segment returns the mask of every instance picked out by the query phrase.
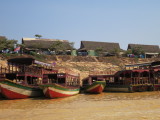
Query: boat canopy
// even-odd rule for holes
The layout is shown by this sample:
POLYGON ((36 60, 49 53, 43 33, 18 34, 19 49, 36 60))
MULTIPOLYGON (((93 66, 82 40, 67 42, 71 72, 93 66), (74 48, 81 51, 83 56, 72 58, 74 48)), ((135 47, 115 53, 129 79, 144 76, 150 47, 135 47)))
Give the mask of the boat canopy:
POLYGON ((19 64, 28 65, 32 65, 35 59, 34 59, 31 57, 23 57, 19 58, 16 58, 8 59, 8 64, 19 64))
POLYGON ((125 67, 137 67, 146 66, 150 66, 152 64, 150 63, 144 63, 140 64, 136 64, 130 65, 125 65, 125 67))

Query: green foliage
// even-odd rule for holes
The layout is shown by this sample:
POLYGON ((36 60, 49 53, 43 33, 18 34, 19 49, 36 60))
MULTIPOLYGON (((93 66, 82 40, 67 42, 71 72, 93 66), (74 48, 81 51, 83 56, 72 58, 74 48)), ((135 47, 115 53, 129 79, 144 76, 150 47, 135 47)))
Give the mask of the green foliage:
POLYGON ((46 57, 46 55, 41 55, 34 52, 30 52, 30 53, 36 60, 45 61, 46 57))
POLYGON ((117 56, 119 56, 120 52, 120 49, 116 48, 115 48, 110 52, 116 55, 117 56))
POLYGON ((141 47, 135 47, 132 49, 132 53, 135 55, 145 54, 144 53, 144 52, 141 47))
POLYGON ((132 50, 130 49, 129 49, 124 53, 127 54, 132 54, 132 50))
POLYGON ((17 44, 18 47, 19 45, 22 49, 25 48, 25 44, 17 44))
POLYGON ((59 51, 63 51, 65 48, 62 42, 60 41, 56 41, 51 45, 50 49, 52 50, 59 51))
POLYGON ((16 57, 21 56, 21 54, 15 53, 16 54, 6 53, 4 54, 0 54, 6 59, 8 59, 16 57))
POLYGON ((11 49, 9 50, 13 50, 14 49, 14 45, 17 44, 17 40, 9 40, 5 37, 0 37, 0 50, 2 50, 6 48, 11 49))
POLYGON ((98 56, 102 55, 104 50, 103 49, 102 47, 97 47, 95 51, 96 52, 98 56))
POLYGON ((7 43, 6 47, 9 48, 11 49, 9 50, 14 50, 14 45, 18 43, 17 42, 16 40, 7 40, 6 45, 7 43))
POLYGON ((2 49, 6 48, 7 42, 7 38, 5 37, 0 37, 0 50, 4 50, 2 49))
POLYGON ((73 42, 67 43, 60 41, 55 41, 51 46, 49 49, 56 52, 56 54, 60 52, 64 51, 68 49, 68 46, 66 49, 66 44, 69 44, 71 50, 73 50, 73 47, 74 43, 73 42))
POLYGON ((39 34, 35 34, 35 38, 36 37, 40 39, 40 38, 43 36, 39 34))

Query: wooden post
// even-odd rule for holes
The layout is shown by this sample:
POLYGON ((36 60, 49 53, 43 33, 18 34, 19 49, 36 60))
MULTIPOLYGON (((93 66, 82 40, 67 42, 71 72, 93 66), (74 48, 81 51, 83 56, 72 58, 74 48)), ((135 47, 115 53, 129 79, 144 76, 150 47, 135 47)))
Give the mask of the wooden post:
POLYGON ((150 70, 149 73, 148 83, 150 83, 150 70))
POLYGON ((8 66, 9 70, 9 74, 10 72, 10 63, 8 66))
POLYGON ((133 82, 132 77, 133 79, 132 74, 132 70, 131 73, 131 85, 133 82))
POLYGON ((12 71, 11 71, 13 74, 13 64, 11 64, 12 68, 12 71))
POLYGON ((69 77, 66 73, 65 78, 65 87, 67 85, 68 77, 69 77))
POLYGON ((27 81, 27 76, 25 75, 24 83, 27 85, 28 84, 27 81))
POLYGON ((141 75, 142 74, 141 84, 144 84, 143 73, 142 71, 141 75))
POLYGON ((1 75, 2 73, 2 65, 1 67, 1 75))
POLYGON ((123 85, 125 81, 126 81, 125 74, 126 73, 123 73, 124 81, 122 78, 123 81, 123 85))
POLYGON ((138 73, 138 84, 140 84, 140 73, 138 73))
POLYGON ((136 83, 136 79, 137 78, 133 77, 134 81, 134 86, 136 83))
POLYGON ((92 79, 89 75, 89 85, 93 84, 92 83, 92 79))

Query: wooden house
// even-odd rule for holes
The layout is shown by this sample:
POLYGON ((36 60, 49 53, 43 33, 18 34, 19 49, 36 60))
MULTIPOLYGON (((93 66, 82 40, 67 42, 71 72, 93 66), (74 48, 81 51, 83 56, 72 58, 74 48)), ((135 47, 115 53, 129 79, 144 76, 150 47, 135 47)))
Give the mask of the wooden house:
POLYGON ((89 41, 81 41, 81 43, 79 51, 84 52, 88 52, 88 55, 95 56, 96 56, 97 51, 100 50, 101 50, 101 51, 105 57, 106 54, 107 55, 115 55, 115 52, 120 50, 120 48, 119 43, 115 43, 103 42, 89 41))
POLYGON ((158 56, 160 52, 159 46, 157 45, 150 45, 136 44, 128 44, 128 49, 126 50, 131 50, 135 48, 140 48, 144 53, 144 57, 147 58, 158 57, 158 56))
POLYGON ((55 51, 56 51, 60 54, 62 54, 62 52, 66 51, 66 52, 73 49, 73 48, 70 44, 68 40, 51 39, 32 38, 22 38, 22 45, 23 43, 25 50, 24 48, 24 52, 31 52, 31 51, 41 54, 56 54, 55 51), (61 43, 61 47, 59 46, 61 50, 57 51, 55 46, 55 50, 54 48, 54 43, 55 45, 57 41, 61 43))

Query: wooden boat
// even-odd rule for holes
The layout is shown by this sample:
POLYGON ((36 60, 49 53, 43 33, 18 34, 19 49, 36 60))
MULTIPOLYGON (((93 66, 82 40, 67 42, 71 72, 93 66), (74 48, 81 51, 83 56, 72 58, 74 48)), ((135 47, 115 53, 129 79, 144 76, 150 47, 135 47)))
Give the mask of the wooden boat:
POLYGON ((131 65, 127 65, 125 66, 125 70, 119 71, 114 74, 115 75, 106 76, 106 86, 105 91, 116 92, 141 92, 145 91, 160 90, 160 62, 153 62, 151 63, 144 63, 131 65))
POLYGON ((39 86, 38 84, 46 84, 45 80, 45 76, 47 76, 50 74, 55 74, 58 72, 55 70, 51 68, 53 67, 49 65, 51 64, 44 63, 38 61, 34 61, 36 60, 32 58, 14 58, 8 60, 8 66, 4 68, 1 65, 0 70, 0 84, 1 92, 3 96, 9 99, 21 99, 25 98, 32 97, 44 96, 43 91, 39 86), (41 65, 36 65, 38 64, 43 64, 41 65), (43 81, 41 80, 44 79, 43 81), (42 65, 44 64, 44 66, 42 65))
POLYGON ((0 90, 0 99, 3 98, 1 91, 1 87, 0 90))
POLYGON ((75 95, 79 93, 80 89, 79 87, 75 87, 63 86, 59 84, 54 83, 52 84, 46 85, 42 85, 43 91, 46 97, 49 98, 55 98, 66 97, 75 95))
POLYGON ((102 93, 105 87, 106 83, 105 81, 95 81, 95 82, 83 89, 85 89, 85 92, 90 93, 102 93))
POLYGON ((4 81, 0 81, 0 86, 2 95, 9 99, 22 99, 26 98, 33 97, 43 96, 43 92, 40 88, 31 86, 24 85, 16 83, 12 82, 14 81, 8 80, 2 80, 4 81))
POLYGON ((80 90, 79 81, 79 76, 77 76, 65 73, 58 73, 55 79, 57 80, 52 81, 52 83, 40 85, 43 90, 44 94, 47 98, 56 98, 65 97, 72 96, 78 94, 80 90))
MULTIPOLYGON (((5 78, 4 74, 0 74, 0 80, 4 80, 5 78)), ((0 99, 3 98, 3 97, 1 90, 1 86, 0 88, 0 99)))
POLYGON ((102 93, 102 92, 104 89, 106 84, 105 80, 101 79, 97 79, 96 77, 96 80, 92 79, 92 77, 88 77, 91 79, 87 79, 83 80, 82 85, 82 90, 84 90, 84 92, 91 93, 96 93, 94 94, 102 93))

